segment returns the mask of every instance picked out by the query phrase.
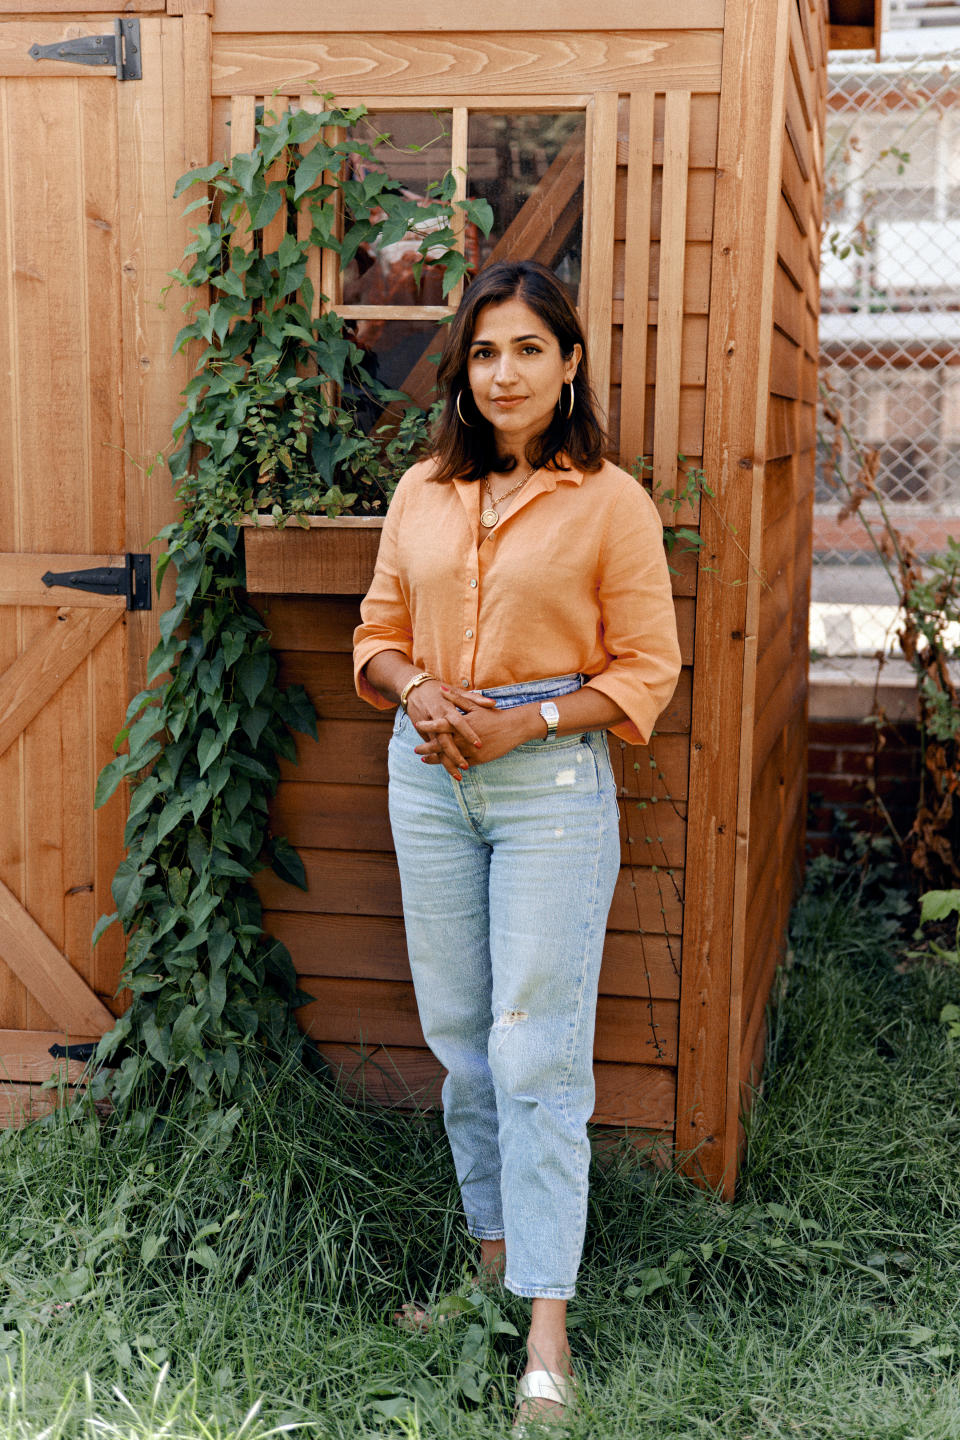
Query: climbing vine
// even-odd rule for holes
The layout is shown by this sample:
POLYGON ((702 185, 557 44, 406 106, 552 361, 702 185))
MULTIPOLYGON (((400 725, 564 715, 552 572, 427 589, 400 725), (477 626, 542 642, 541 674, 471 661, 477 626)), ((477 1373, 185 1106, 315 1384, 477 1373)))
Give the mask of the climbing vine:
POLYGON ((441 268, 445 295, 467 267, 456 245, 456 208, 487 232, 493 219, 485 202, 455 201, 451 174, 417 200, 376 166, 371 146, 357 134, 366 110, 321 110, 262 116, 253 151, 190 172, 178 182, 176 194, 203 187, 187 210, 201 213, 175 281, 194 292, 176 347, 200 346, 168 463, 183 510, 160 534, 167 547, 158 564, 158 586, 167 565, 177 573, 173 606, 160 618, 160 641, 149 661, 148 688, 132 699, 113 759, 99 776, 95 803, 102 805, 122 783, 131 786, 126 853, 111 885, 116 911, 97 922, 95 941, 115 921, 126 933, 125 983, 133 1002, 98 1048, 97 1060, 114 1064, 108 1086, 115 1103, 178 1086, 200 1114, 246 1094, 265 1054, 283 1054, 300 1043, 292 1015, 298 996, 294 969, 286 947, 264 933, 261 902, 251 880, 264 867, 305 888, 304 864, 286 839, 272 833, 268 809, 279 779, 278 759, 296 760, 292 730, 317 736, 313 707, 301 686, 281 687, 264 620, 245 600, 241 521, 265 511, 275 523, 304 522, 307 513, 375 513, 386 507, 395 479, 425 446, 428 416, 379 382, 339 316, 326 310, 308 275, 311 257, 330 250, 344 267, 364 245, 371 252, 405 237, 419 240, 417 279, 427 264, 441 268))

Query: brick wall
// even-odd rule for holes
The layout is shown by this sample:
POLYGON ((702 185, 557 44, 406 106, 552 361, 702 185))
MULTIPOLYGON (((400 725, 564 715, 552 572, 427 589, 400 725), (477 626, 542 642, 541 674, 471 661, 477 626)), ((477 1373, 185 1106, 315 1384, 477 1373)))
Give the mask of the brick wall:
POLYGON ((809 723, 808 759, 809 765, 809 806, 807 839, 812 854, 831 848, 832 810, 841 805, 859 829, 883 829, 883 822, 875 817, 874 794, 880 799, 901 836, 909 829, 914 814, 919 784, 920 760, 918 728, 908 722, 886 727, 880 732, 869 721, 847 720, 820 720, 812 718, 809 723))

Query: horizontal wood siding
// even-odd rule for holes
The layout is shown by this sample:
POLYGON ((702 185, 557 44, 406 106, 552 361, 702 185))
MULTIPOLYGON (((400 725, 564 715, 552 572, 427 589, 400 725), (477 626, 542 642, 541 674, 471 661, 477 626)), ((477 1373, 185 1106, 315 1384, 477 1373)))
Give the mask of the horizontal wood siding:
POLYGON ((768 453, 764 470, 762 555, 757 636, 756 690, 749 825, 748 894, 741 1033, 739 1042, 742 1100, 747 1104, 759 1079, 763 1016, 776 966, 783 957, 786 925, 800 870, 805 812, 807 648, 817 362, 818 271, 822 197, 822 92, 817 68, 822 29, 820 8, 805 0, 792 0, 784 125, 769 387, 768 453))

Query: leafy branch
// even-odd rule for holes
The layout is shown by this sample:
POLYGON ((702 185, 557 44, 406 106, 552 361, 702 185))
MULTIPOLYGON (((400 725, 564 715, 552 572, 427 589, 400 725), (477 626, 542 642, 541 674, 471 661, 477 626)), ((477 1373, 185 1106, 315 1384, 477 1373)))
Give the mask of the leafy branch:
POLYGON ((277 523, 315 511, 383 510, 395 480, 425 444, 428 420, 423 411, 377 381, 340 317, 325 309, 306 272, 318 251, 329 250, 346 266, 362 244, 377 248, 413 234, 419 240, 419 266, 440 266, 446 295, 466 265, 456 245, 455 204, 483 228, 493 221, 483 202, 453 202, 454 179, 447 175, 421 203, 375 167, 370 148, 348 134, 367 112, 360 108, 263 117, 253 151, 190 172, 177 183, 178 195, 199 184, 205 191, 187 210, 204 213, 174 279, 195 292, 176 346, 199 345, 195 370, 173 431, 178 445, 169 462, 183 511, 159 536, 168 543, 157 567, 158 585, 168 564, 177 572, 173 606, 160 618, 160 642, 149 660, 148 687, 131 701, 113 759, 99 776, 95 801, 99 807, 125 782, 132 792, 124 841, 128 851, 111 884, 116 911, 98 921, 93 940, 118 921, 128 939, 123 977, 133 1002, 98 1048, 97 1060, 120 1062, 105 1085, 116 1104, 182 1091, 189 1111, 204 1114, 250 1094, 262 1073, 262 1058, 295 1051, 301 1041, 292 1015, 300 995, 286 947, 263 932, 263 911, 252 878, 269 865, 282 879, 306 888, 305 867, 288 840, 272 832, 268 811, 279 780, 278 759, 296 760, 292 730, 317 737, 314 709, 301 686, 281 687, 264 620, 245 600, 241 520, 266 508, 277 523), (265 228, 281 216, 276 248, 264 251, 265 228), (405 408, 384 424, 379 411, 388 406, 405 408))

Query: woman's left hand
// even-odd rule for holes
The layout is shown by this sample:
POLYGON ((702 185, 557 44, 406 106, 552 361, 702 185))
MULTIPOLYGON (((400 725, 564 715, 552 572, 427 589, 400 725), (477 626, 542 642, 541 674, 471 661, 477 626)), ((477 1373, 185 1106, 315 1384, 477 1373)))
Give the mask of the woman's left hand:
MULTIPOLYGON (((531 730, 529 706, 511 707, 503 710, 491 709, 485 697, 451 686, 443 686, 444 693, 457 709, 465 713, 481 742, 468 757, 471 765, 485 763, 501 757, 521 743, 534 738, 535 732, 531 730)), ((439 739, 433 738, 416 747, 415 751, 428 764, 442 764, 439 739)), ((423 722, 419 727, 421 734, 431 732, 435 736, 451 730, 450 722, 443 720, 423 722)))

